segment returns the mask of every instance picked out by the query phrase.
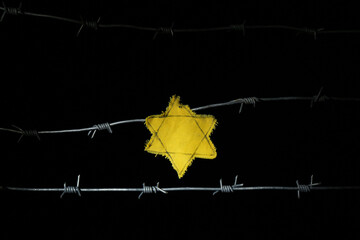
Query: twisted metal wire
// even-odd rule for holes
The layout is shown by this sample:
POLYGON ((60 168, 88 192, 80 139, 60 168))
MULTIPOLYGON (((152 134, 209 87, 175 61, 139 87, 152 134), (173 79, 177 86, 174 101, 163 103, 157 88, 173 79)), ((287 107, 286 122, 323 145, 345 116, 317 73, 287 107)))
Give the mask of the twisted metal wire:
POLYGON ((213 191, 213 195, 217 194, 219 192, 226 193, 230 193, 234 192, 234 188, 236 191, 236 188, 241 187, 244 185, 242 184, 237 184, 237 180, 238 176, 237 177, 236 175, 235 180, 233 185, 223 185, 222 183, 222 179, 220 179, 220 189, 214 192, 213 191))
POLYGON ((79 174, 77 185, 76 187, 66 186, 66 182, 64 185, 64 188, 32 188, 10 187, 0 187, 0 190, 21 191, 46 192, 62 192, 60 199, 66 193, 78 194, 76 195, 81 196, 80 192, 139 192, 138 199, 142 199, 141 198, 143 194, 156 194, 157 192, 161 192, 165 194, 169 192, 186 191, 206 191, 213 192, 212 194, 213 196, 219 192, 224 193, 232 193, 236 191, 267 191, 271 190, 280 191, 296 191, 297 193, 298 199, 300 199, 300 192, 307 192, 319 190, 329 190, 360 190, 360 186, 317 186, 321 183, 313 183, 313 176, 311 176, 310 184, 304 185, 296 181, 296 186, 254 186, 244 187, 243 184, 237 184, 237 176, 236 176, 234 185, 222 185, 222 179, 220 179, 220 187, 174 187, 160 188, 158 182, 156 186, 148 186, 143 183, 143 188, 81 188, 81 191, 79 187, 80 176, 79 174))
MULTIPOLYGON (((327 101, 352 102, 360 102, 360 98, 349 98, 333 97, 329 97, 323 94, 323 86, 318 93, 314 96, 304 97, 300 96, 278 97, 271 97, 265 98, 251 97, 241 98, 233 100, 227 102, 211 104, 199 107, 192 108, 193 111, 198 111, 208 109, 240 104, 239 114, 243 111, 243 106, 246 104, 255 106, 257 102, 269 102, 292 101, 305 101, 310 102, 310 107, 313 107, 315 103, 327 101)), ((4 128, 0 128, 0 131, 5 131, 13 133, 16 133, 21 135, 18 141, 19 143, 23 136, 34 136, 41 140, 39 135, 44 134, 56 134, 67 133, 84 132, 88 132, 88 136, 91 136, 92 140, 97 130, 106 130, 110 133, 112 133, 112 127, 118 125, 132 123, 144 123, 146 119, 132 119, 130 120, 124 120, 110 123, 106 122, 107 123, 96 124, 91 127, 83 128, 60 130, 45 130, 41 131, 33 130, 23 130, 20 128, 13 125, 13 127, 17 129, 4 128)))
POLYGON ((91 29, 97 30, 99 26, 99 24, 101 17, 99 17, 97 21, 91 21, 82 19, 82 23, 77 33, 77 36, 79 36, 81 32, 84 27, 93 28, 91 29))
POLYGON ((0 19, 0 23, 1 22, 3 21, 5 16, 7 15, 5 14, 14 15, 18 15, 23 14, 23 11, 21 9, 22 5, 21 1, 18 8, 14 8, 8 7, 5 5, 5 2, 2 2, 3 6, 2 8, 0 7, 3 11, 2 15, 0 19))
POLYGON ((299 184, 299 182, 300 181, 296 180, 296 184, 298 189, 297 194, 299 200, 300 198, 300 192, 310 192, 310 191, 313 187, 314 186, 320 185, 322 183, 318 182, 320 183, 313 183, 313 175, 311 175, 310 184, 305 185, 303 184, 299 184))
POLYGON ((67 186, 65 181, 64 186, 62 194, 61 193, 60 198, 63 198, 64 194, 77 194, 80 198, 81 196, 81 194, 79 186, 80 180, 80 175, 78 175, 77 184, 76 186, 67 186))
POLYGON ((106 123, 97 124, 93 126, 96 129, 88 131, 88 136, 92 135, 91 136, 91 138, 92 140, 94 136, 96 132, 97 131, 106 130, 111 134, 112 134, 112 130, 110 125, 107 121, 106 123))
POLYGON ((245 20, 242 24, 238 25, 230 25, 231 28, 236 31, 242 32, 242 33, 244 37, 246 33, 246 29, 245 25, 246 21, 245 20))
POLYGON ((138 199, 140 199, 143 194, 149 194, 153 193, 156 194, 158 190, 159 191, 165 194, 169 193, 165 191, 159 187, 159 183, 158 181, 156 186, 146 186, 144 182, 143 185, 143 191, 139 194, 138 199))
POLYGON ((313 35, 314 40, 317 40, 317 37, 319 32, 324 30, 324 28, 310 29, 312 28, 304 28, 304 32, 309 34, 313 35))
MULTIPOLYGON (((237 31, 241 31, 245 36, 245 30, 280 30, 300 33, 309 34, 313 35, 315 41, 317 39, 319 34, 356 34, 360 33, 360 29, 341 29, 327 30, 324 28, 309 28, 299 27, 284 25, 245 25, 245 21, 241 24, 232 24, 228 26, 215 27, 201 28, 188 28, 178 29, 162 27, 147 27, 134 25, 124 24, 99 24, 99 21, 85 21, 81 18, 80 20, 53 15, 48 14, 25 11, 21 8, 21 2, 19 8, 7 7, 3 1, 3 6, 0 6, 0 8, 3 12, 0 21, 1 22, 4 18, 6 14, 15 15, 19 15, 35 17, 60 21, 75 24, 80 25, 77 35, 78 36, 82 30, 84 26, 95 29, 102 28, 109 28, 130 29, 139 31, 143 31, 154 32, 157 36, 159 32, 170 33, 173 37, 174 33, 183 33, 206 32, 221 32, 234 30, 237 31)), ((155 36, 152 38, 154 39, 157 37, 155 36)))
POLYGON ((245 104, 252 104, 254 108, 256 106, 256 102, 257 102, 260 100, 256 97, 249 97, 247 98, 239 99, 240 106, 239 113, 239 115, 242 111, 244 103, 245 104))
POLYGON ((155 33, 153 37, 153 40, 155 40, 159 33, 168 34, 170 34, 173 38, 174 34, 174 30, 173 29, 174 23, 172 23, 171 27, 162 27, 158 28, 158 29, 155 33))
POLYGON ((14 125, 12 125, 13 127, 18 129, 20 131, 17 131, 21 134, 17 142, 19 143, 22 139, 25 136, 29 136, 36 137, 40 142, 40 137, 38 131, 33 129, 31 130, 24 130, 14 125))

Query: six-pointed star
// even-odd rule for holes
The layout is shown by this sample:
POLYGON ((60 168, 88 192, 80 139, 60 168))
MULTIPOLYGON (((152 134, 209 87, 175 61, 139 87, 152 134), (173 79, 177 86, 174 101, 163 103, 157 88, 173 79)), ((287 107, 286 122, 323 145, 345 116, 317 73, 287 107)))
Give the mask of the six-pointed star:
POLYGON ((154 115, 147 117, 145 122, 146 126, 152 134, 151 138, 146 145, 145 150, 151 153, 163 155, 171 161, 173 168, 177 171, 179 179, 184 175, 186 170, 191 164, 195 157, 209 159, 213 159, 217 156, 216 149, 209 136, 215 127, 217 122, 213 116, 209 115, 198 115, 191 110, 189 106, 180 104, 180 97, 176 96, 171 97, 169 105, 164 113, 159 115, 154 115))

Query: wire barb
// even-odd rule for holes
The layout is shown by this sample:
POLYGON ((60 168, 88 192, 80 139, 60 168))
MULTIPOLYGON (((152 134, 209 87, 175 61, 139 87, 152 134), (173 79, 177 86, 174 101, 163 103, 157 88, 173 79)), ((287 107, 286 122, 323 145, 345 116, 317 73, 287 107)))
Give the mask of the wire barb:
POLYGON ((322 183, 318 182, 320 183, 313 183, 313 175, 311 175, 311 177, 310 184, 305 185, 301 184, 300 185, 298 180, 296 180, 297 190, 297 194, 299 200, 300 198, 300 192, 310 192, 311 188, 314 186, 320 185, 322 183))
POLYGON ((2 1, 3 7, 3 11, 2 15, 0 19, 0 22, 2 22, 6 15, 7 14, 14 15, 18 15, 23 14, 23 12, 21 8, 22 6, 22 2, 19 3, 19 7, 17 8, 11 8, 6 6, 4 1, 3 3, 2 1))
POLYGON ((235 191, 237 187, 241 187, 244 185, 242 184, 237 184, 238 174, 235 178, 234 184, 232 185, 223 185, 222 183, 222 179, 220 179, 220 189, 214 192, 213 191, 213 195, 217 194, 218 192, 227 193, 232 193, 234 190, 235 188, 235 191))
POLYGON ((77 194, 80 198, 81 196, 81 194, 79 186, 80 180, 80 175, 78 175, 77 181, 77 185, 75 186, 66 186, 66 181, 64 184, 64 190, 60 196, 61 200, 62 199, 65 193, 70 193, 77 194))
POLYGON ((314 40, 317 40, 317 36, 319 32, 324 30, 324 28, 319 28, 315 29, 309 28, 304 28, 304 32, 307 33, 312 34, 314 38, 314 40))
POLYGON ((237 31, 242 32, 242 33, 244 37, 246 33, 246 29, 245 27, 246 19, 242 24, 238 25, 230 25, 230 28, 234 30, 235 31, 237 31))
POLYGON ((40 137, 38 131, 33 129, 31 130, 24 130, 19 127, 18 127, 14 125, 11 125, 15 128, 18 129, 21 135, 20 136, 17 142, 18 144, 21 141, 24 136, 31 136, 36 137, 40 142, 40 137))
POLYGON ((156 186, 146 186, 144 182, 143 185, 143 191, 139 194, 138 199, 140 199, 143 194, 148 194, 152 193, 156 194, 158 190, 159 191, 165 194, 169 193, 159 187, 159 183, 158 181, 156 186))
POLYGON ((328 98, 327 96, 322 94, 323 92, 324 87, 321 87, 317 95, 315 95, 311 101, 310 105, 311 109, 313 107, 315 103, 319 102, 323 102, 327 100, 328 98))
POLYGON ((174 32, 173 29, 174 23, 172 23, 171 27, 161 27, 157 29, 153 37, 153 40, 155 40, 159 33, 168 34, 169 34, 173 37, 174 36, 174 32))
POLYGON ((96 129, 91 130, 88 132, 88 136, 92 135, 91 136, 91 138, 92 140, 94 136, 96 132, 96 131, 107 130, 111 135, 112 133, 111 125, 107 122, 105 123, 97 124, 92 127, 96 129))
POLYGON ((85 20, 82 18, 81 19, 82 23, 77 33, 77 37, 79 36, 84 27, 93 28, 91 29, 97 30, 99 26, 99 24, 101 17, 99 17, 97 21, 93 21, 85 20))
POLYGON ((252 104, 254 108, 256 106, 256 102, 257 102, 260 100, 256 97, 247 97, 249 98, 245 98, 239 99, 239 101, 241 104, 239 110, 239 115, 242 111, 244 103, 245 104, 252 104))

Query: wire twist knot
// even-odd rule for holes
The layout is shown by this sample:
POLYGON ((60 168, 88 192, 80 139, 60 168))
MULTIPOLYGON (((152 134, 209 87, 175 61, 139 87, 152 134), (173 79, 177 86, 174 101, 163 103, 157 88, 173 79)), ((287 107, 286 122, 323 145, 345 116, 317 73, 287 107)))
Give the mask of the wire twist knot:
POLYGON ((219 190, 218 190, 214 192, 213 191, 213 195, 217 194, 218 192, 227 193, 232 193, 237 187, 241 187, 244 185, 242 184, 237 184, 237 180, 238 176, 237 177, 236 175, 235 180, 233 185, 223 185, 222 183, 222 179, 220 179, 220 186, 219 190))
POLYGON ((245 104, 251 104, 255 107, 256 106, 256 102, 257 102, 260 100, 256 97, 250 97, 246 98, 242 98, 237 101, 241 103, 239 111, 239 115, 242 111, 244 103, 245 104))
POLYGON ((23 130, 23 135, 26 136, 34 136, 38 138, 39 138, 39 135, 37 130, 23 130))
POLYGON ((99 17, 97 21, 93 21, 81 19, 82 23, 78 31, 77 35, 78 37, 80 33, 84 27, 93 28, 91 29, 97 30, 99 26, 99 24, 101 17, 99 17))
POLYGON ((313 175, 311 175, 311 177, 310 184, 299 184, 299 182, 300 181, 296 180, 297 190, 297 195, 299 200, 300 198, 300 193, 303 192, 310 192, 310 190, 311 190, 313 186, 319 185, 322 183, 318 182, 320 183, 313 183, 313 175))
POLYGON ((245 20, 242 24, 234 25, 230 25, 230 28, 234 30, 234 31, 238 31, 243 33, 243 35, 244 37, 246 32, 244 31, 246 30, 245 27, 245 22, 246 22, 245 20))
POLYGON ((314 29, 310 28, 304 28, 304 32, 309 34, 313 34, 314 40, 317 40, 317 36, 318 32, 322 31, 323 30, 325 29, 323 28, 314 29))
POLYGON ((171 27, 169 28, 160 27, 158 31, 161 31, 159 32, 169 34, 173 35, 173 29, 171 27))
POLYGON ((14 15, 18 15, 23 14, 23 12, 21 8, 22 7, 22 3, 21 1, 18 8, 15 8, 7 7, 3 1, 3 13, 1 17, 0 22, 2 22, 6 14, 14 15))
POLYGON ((88 132, 88 136, 92 135, 91 136, 91 140, 93 138, 96 132, 96 131, 107 130, 111 135, 112 131, 110 124, 107 122, 105 123, 97 124, 92 127, 96 129, 91 130, 88 132))
POLYGON ((149 194, 153 193, 156 194, 158 190, 159 191, 165 194, 169 193, 165 191, 159 187, 159 183, 158 181, 156 186, 146 186, 144 182, 143 185, 143 191, 139 194, 138 199, 140 199, 143 194, 149 194))
POLYGON ((66 186, 66 181, 64 184, 64 190, 60 196, 60 198, 64 198, 63 197, 65 193, 76 194, 80 197, 81 197, 81 194, 79 186, 80 179, 80 175, 78 175, 77 184, 76 186, 66 186))
POLYGON ((322 94, 324 87, 321 87, 321 88, 317 95, 314 96, 312 100, 311 99, 310 107, 313 107, 314 104, 318 102, 323 102, 329 99, 329 97, 326 97, 328 96, 322 94))
POLYGON ((153 37, 153 40, 155 40, 158 34, 161 33, 165 34, 169 34, 173 37, 174 36, 174 32, 173 29, 174 23, 172 23, 171 27, 159 27, 156 31, 153 37))
POLYGON ((24 130, 19 127, 18 127, 14 125, 11 125, 15 128, 18 129, 20 134, 21 134, 17 142, 18 144, 21 141, 24 136, 36 137, 40 142, 40 137, 38 131, 33 129, 29 130, 24 130))
POLYGON ((86 20, 82 23, 87 27, 92 28, 96 30, 98 29, 98 22, 96 21, 90 21, 86 20))

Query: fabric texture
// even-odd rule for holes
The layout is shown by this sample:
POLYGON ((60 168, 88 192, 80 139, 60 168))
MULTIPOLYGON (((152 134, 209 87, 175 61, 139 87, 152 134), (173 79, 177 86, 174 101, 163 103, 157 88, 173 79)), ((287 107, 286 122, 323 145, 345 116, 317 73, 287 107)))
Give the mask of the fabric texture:
POLYGON ((214 159, 217 155, 215 146, 210 139, 210 135, 217 124, 217 120, 212 115, 199 115, 192 111, 189 106, 180 104, 180 97, 174 95, 171 97, 169 105, 166 110, 166 111, 159 115, 153 115, 146 118, 145 125, 152 134, 151 138, 147 142, 144 150, 155 155, 159 154, 169 159, 173 167, 177 172, 179 178, 182 178, 188 168, 192 163, 195 157, 209 159, 214 159))

